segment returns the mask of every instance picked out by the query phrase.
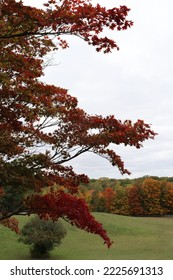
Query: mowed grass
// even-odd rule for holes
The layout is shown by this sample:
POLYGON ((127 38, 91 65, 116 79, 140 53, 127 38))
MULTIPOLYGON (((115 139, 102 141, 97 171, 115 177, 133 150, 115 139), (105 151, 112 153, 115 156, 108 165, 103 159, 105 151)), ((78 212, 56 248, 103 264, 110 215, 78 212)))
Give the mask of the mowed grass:
MULTIPOLYGON (((91 260, 89 259, 98 260, 153 260, 151 259, 157 260, 161 259, 166 260, 173 260, 173 217, 152 217, 148 218, 128 217, 104 213, 94 213, 95 218, 102 223, 107 231, 109 236, 114 242, 111 248, 108 249, 100 237, 80 230, 64 222, 64 224, 67 230, 67 235, 60 246, 54 249, 51 254, 50 259, 59 260, 91 260)), ((6 228, 2 226, 0 228, 0 260, 30 259, 29 250, 28 246, 18 242, 18 235, 6 228)), ((28 221, 29 217, 20 217, 20 226, 24 225, 24 223, 28 221)))

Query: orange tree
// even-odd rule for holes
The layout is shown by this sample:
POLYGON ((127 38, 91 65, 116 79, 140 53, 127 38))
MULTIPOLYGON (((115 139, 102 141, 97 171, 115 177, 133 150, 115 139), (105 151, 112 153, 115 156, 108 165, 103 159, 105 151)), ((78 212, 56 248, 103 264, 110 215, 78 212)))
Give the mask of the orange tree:
POLYGON ((43 59, 51 51, 56 50, 60 47, 66 48, 69 44, 63 39, 63 35, 72 35, 77 36, 96 48, 97 51, 109 52, 113 49, 118 47, 115 41, 102 35, 105 28, 112 30, 124 30, 133 25, 127 18, 129 10, 125 5, 117 8, 108 9, 99 5, 94 5, 88 0, 77 0, 48 1, 40 9, 24 5, 23 1, 7 0, 0 0, 0 97, 0 188, 0 222, 12 228, 17 231, 17 223, 13 215, 28 215, 36 212, 41 218, 48 217, 53 220, 57 220, 62 217, 82 229, 100 235, 109 247, 111 242, 101 224, 95 220, 89 211, 84 201, 76 196, 79 184, 88 180, 87 176, 75 174, 72 167, 65 163, 89 151, 108 159, 113 166, 117 166, 122 174, 129 173, 124 167, 124 163, 116 153, 108 148, 110 143, 118 145, 122 143, 140 148, 144 140, 154 137, 155 133, 151 130, 149 125, 140 120, 133 123, 129 121, 122 122, 113 116, 104 117, 88 114, 78 107, 77 99, 69 95, 66 89, 43 83, 39 80, 43 73, 43 59), (47 192, 42 192, 46 186, 47 192))
POLYGON ((140 188, 140 194, 145 215, 150 216, 157 216, 164 215, 164 211, 165 212, 161 204, 161 195, 162 197, 161 188, 161 182, 157 180, 150 178, 146 178, 142 183, 141 187, 140 188))
POLYGON ((109 213, 111 212, 111 208, 115 199, 116 193, 115 189, 114 189, 110 187, 106 187, 102 193, 103 196, 105 200, 105 208, 106 212, 110 212, 109 213))

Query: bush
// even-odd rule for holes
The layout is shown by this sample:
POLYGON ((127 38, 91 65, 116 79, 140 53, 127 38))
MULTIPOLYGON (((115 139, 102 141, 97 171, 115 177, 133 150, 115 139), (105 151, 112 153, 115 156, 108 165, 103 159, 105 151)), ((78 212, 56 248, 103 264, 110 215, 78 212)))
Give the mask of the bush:
POLYGON ((29 244, 30 246, 30 252, 32 257, 35 258, 48 258, 49 256, 50 251, 56 246, 60 245, 62 240, 66 235, 66 229, 65 229, 60 221, 56 222, 54 222, 51 220, 43 220, 36 216, 36 217, 32 218, 29 222, 25 224, 21 231, 21 238, 18 240, 21 241, 25 244, 29 244))

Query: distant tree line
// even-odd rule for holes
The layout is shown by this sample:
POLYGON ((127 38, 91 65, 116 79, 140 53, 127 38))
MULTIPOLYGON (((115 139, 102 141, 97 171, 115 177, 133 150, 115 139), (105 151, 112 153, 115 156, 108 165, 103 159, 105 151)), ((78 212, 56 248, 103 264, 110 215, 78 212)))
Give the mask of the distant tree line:
POLYGON ((146 177, 130 180, 131 179, 119 180, 104 178, 97 180, 91 180, 88 187, 84 185, 80 193, 80 197, 85 199, 91 211, 96 212, 105 212, 117 214, 121 215, 134 216, 156 216, 173 215, 173 178, 166 178, 152 177, 144 176, 146 177))

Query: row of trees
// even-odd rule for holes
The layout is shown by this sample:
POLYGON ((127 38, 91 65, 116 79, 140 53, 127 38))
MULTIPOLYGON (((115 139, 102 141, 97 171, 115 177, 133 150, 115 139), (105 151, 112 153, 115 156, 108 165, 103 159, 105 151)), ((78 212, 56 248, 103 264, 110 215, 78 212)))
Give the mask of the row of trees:
POLYGON ((151 178, 147 178, 142 181, 140 180, 131 185, 129 184, 125 186, 118 185, 113 187, 106 187, 102 190, 96 189, 98 190, 84 190, 81 196, 85 197, 86 200, 92 212, 93 211, 97 211, 113 213, 122 215, 141 216, 161 216, 169 214, 173 214, 173 183, 169 182, 165 180, 156 180, 151 178))

